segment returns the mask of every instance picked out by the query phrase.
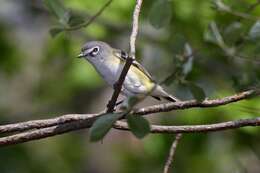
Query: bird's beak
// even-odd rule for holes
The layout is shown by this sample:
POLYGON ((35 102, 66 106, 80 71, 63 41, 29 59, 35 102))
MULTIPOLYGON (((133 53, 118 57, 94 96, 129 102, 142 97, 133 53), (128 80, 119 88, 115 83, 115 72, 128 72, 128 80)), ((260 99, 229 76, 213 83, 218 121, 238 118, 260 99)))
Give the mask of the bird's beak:
POLYGON ((81 53, 77 56, 77 58, 81 58, 85 56, 83 55, 85 54, 81 53))
POLYGON ((80 53, 77 57, 78 58, 86 57, 87 56, 91 53, 93 49, 91 48, 87 50, 85 50, 85 51, 80 53))

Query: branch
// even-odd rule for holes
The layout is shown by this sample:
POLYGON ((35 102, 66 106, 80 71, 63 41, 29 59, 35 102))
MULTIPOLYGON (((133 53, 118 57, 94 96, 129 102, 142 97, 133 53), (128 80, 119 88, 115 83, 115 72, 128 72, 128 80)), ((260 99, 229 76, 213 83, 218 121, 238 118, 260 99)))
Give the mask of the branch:
POLYGON ((107 105, 107 112, 113 112, 116 104, 117 99, 121 91, 123 83, 127 74, 128 70, 129 70, 132 63, 135 58, 135 43, 138 31, 138 20, 142 3, 142 0, 136 0, 135 11, 134 9, 133 17, 132 32, 130 38, 130 56, 127 57, 126 61, 119 78, 117 82, 114 85, 114 91, 112 96, 107 105))
MULTIPOLYGON (((222 0, 216 0, 213 2, 214 8, 215 6, 217 11, 218 9, 220 12, 224 12, 232 15, 235 16, 245 19, 250 20, 259 20, 260 18, 255 16, 250 15, 246 13, 241 12, 233 10, 231 7, 222 2, 222 0)), ((248 8, 247 12, 251 12, 249 11, 252 10, 260 3, 258 1, 257 3, 252 5, 252 6, 248 8)))
POLYGON ((259 4, 260 6, 260 0, 257 0, 256 2, 250 5, 246 11, 247 12, 253 11, 259 4))
MULTIPOLYGON (((48 137, 85 128, 89 128, 98 117, 103 115, 103 112, 98 114, 70 114, 66 115, 56 118, 41 120, 37 120, 0 126, 0 134, 11 132, 21 132, 27 130, 33 130, 31 131, 0 138, 0 146, 15 144, 48 137)), ((197 102, 193 100, 188 101, 184 101, 173 103, 169 103, 151 106, 144 108, 138 109, 131 114, 145 115, 157 112, 164 112, 172 110, 193 108, 196 107, 211 107, 228 104, 234 102, 248 98, 260 93, 253 90, 249 90, 244 92, 220 99, 206 100, 201 103, 197 102)), ((260 117, 255 119, 251 119, 239 120, 222 123, 207 125, 183 126, 161 126, 151 125, 151 133, 189 133, 200 132, 217 131, 221 130, 237 128, 247 126, 259 126, 260 122, 260 117)), ((115 124, 115 128, 123 130, 128 130, 128 127, 126 125, 118 124, 120 121, 115 124)))
MULTIPOLYGON (((225 130, 241 128, 241 127, 254 126, 260 126, 260 117, 256 117, 258 118, 244 119, 237 120, 219 123, 204 125, 193 125, 173 126, 153 125, 151 125, 151 133, 167 133, 171 134, 176 133, 191 133, 206 132, 221 131, 225 130)), ((130 130, 126 122, 118 121, 114 124, 114 128, 121 130, 130 130)))
POLYGON ((142 0, 135 0, 137 1, 136 4, 135 9, 133 14, 133 18, 132 31, 130 38, 130 54, 134 59, 135 57, 135 43, 138 32, 138 22, 141 8, 142 2, 142 0))
POLYGON ((170 149, 169 155, 167 161, 166 161, 163 173, 168 173, 169 171, 169 169, 173 161, 173 158, 176 151, 177 146, 182 136, 181 132, 180 134, 176 134, 175 140, 174 140, 170 149))
POLYGON ((114 108, 116 104, 117 99, 121 91, 123 83, 127 74, 128 70, 129 70, 131 65, 133 61, 133 58, 132 57, 128 57, 125 64, 118 80, 114 85, 114 91, 111 98, 108 103, 107 106, 107 112, 110 113, 108 112, 113 112, 114 110, 114 108))
MULTIPOLYGON (((30 141, 34 140, 62 134, 68 132, 74 131, 90 127, 94 120, 90 118, 91 119, 87 119, 76 121, 68 122, 64 124, 59 124, 55 126, 40 129, 9 136, 0 138, 0 146, 6 146, 30 141)), ((249 126, 260 126, 260 117, 256 117, 258 118, 246 119, 236 120, 213 124, 205 125, 197 125, 175 126, 169 126, 151 125, 151 133, 187 133, 208 132, 226 130, 239 128, 249 126)), ((118 121, 114 124, 114 128, 121 130, 130 130, 126 122, 118 121)))
POLYGON ((111 4, 113 0, 109 0, 103 5, 105 6, 102 6, 98 12, 88 20, 85 22, 78 25, 67 28, 65 28, 65 30, 70 31, 76 30, 81 28, 86 27, 91 24, 95 19, 96 21, 96 18, 100 16, 107 7, 111 4))
POLYGON ((177 110, 190 108, 199 107, 203 108, 208 107, 214 107, 222 105, 231 104, 229 103, 235 102, 246 99, 256 96, 260 94, 260 91, 258 90, 249 90, 237 94, 219 99, 205 100, 201 102, 199 102, 195 100, 182 101, 165 103, 166 104, 162 104, 150 106, 139 109, 133 112, 133 114, 144 115, 161 112, 168 112, 173 110, 177 110))
MULTIPOLYGON (((174 102, 150 106, 143 108, 138 109, 132 112, 131 113, 131 114, 140 115, 146 115, 154 113, 167 112, 174 110, 179 110, 200 107, 204 108, 209 107, 214 107, 228 104, 249 98, 259 94, 255 91, 254 90, 251 90, 243 92, 237 94, 219 99, 206 100, 202 102, 198 102, 194 100, 174 102)), ((48 119, 42 120, 36 120, 24 122, 5 125, 0 125, 0 134, 11 132, 19 132, 32 129, 36 129, 48 127, 75 121, 81 121, 88 120, 95 121, 97 117, 101 116, 104 112, 103 111, 97 114, 71 114, 65 115, 55 118, 48 119)))
POLYGON ((82 120, 71 122, 65 124, 61 124, 54 126, 31 131, 17 134, 5 137, 0 138, 0 146, 5 146, 14 144, 23 143, 29 141, 40 139, 44 138, 61 134, 85 128, 91 126, 92 122, 92 119, 89 120, 82 120))
POLYGON ((43 128, 59 125, 71 122, 84 121, 88 120, 90 122, 94 122, 98 117, 102 115, 102 113, 98 114, 69 114, 54 118, 41 120, 35 120, 24 122, 12 124, 2 125, 0 127, 0 134, 6 133, 17 132, 22 132, 28 130, 43 128))

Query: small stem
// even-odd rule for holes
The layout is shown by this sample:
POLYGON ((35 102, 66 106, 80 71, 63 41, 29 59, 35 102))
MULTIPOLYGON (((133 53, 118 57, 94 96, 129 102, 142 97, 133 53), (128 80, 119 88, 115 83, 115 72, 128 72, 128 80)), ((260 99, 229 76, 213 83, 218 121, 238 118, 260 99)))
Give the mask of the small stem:
POLYGON ((177 147, 178 144, 182 136, 182 134, 180 133, 178 134, 176 134, 175 140, 174 140, 170 149, 168 158, 165 164, 164 170, 163 173, 168 173, 169 171, 169 169, 172 164, 174 155, 176 151, 177 147))

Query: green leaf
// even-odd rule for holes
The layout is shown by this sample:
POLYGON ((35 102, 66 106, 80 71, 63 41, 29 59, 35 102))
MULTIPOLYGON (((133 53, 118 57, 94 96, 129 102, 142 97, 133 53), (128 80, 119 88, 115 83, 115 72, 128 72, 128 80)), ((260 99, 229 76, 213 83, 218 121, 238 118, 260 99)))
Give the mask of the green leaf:
POLYGON ((214 9, 221 11, 228 12, 226 11, 231 11, 230 7, 228 6, 224 3, 223 2, 222 0, 214 0, 212 1, 213 5, 212 3, 214 9))
POLYGON ((210 42, 216 44, 217 43, 216 39, 213 34, 211 30, 209 30, 209 29, 205 31, 203 37, 205 41, 210 42))
POLYGON ((224 29, 223 37, 224 37, 226 42, 228 43, 226 44, 233 44, 241 39, 241 33, 243 33, 244 26, 241 22, 235 21, 231 23, 225 28, 224 29))
POLYGON ((151 25, 156 28, 158 29, 165 26, 170 23, 171 17, 172 17, 172 13, 171 2, 168 0, 157 0, 153 3, 148 15, 148 19, 151 25))
POLYGON ((250 39, 255 40, 260 38, 260 21, 257 21, 251 28, 249 32, 249 35, 250 39))
POLYGON ((214 22, 216 21, 212 21, 209 25, 209 26, 208 30, 204 33, 204 40, 215 44, 221 47, 225 47, 225 43, 222 36, 216 23, 214 22))
POLYGON ((134 135, 138 138, 142 138, 147 135, 150 131, 150 125, 148 121, 144 118, 140 116, 134 115, 128 115, 127 118, 127 122, 129 126, 129 127, 134 135))
POLYGON ((72 14, 68 22, 69 26, 74 27, 72 26, 77 26, 82 24, 86 22, 85 21, 83 17, 79 15, 75 14, 72 14))
POLYGON ((184 46, 184 57, 186 62, 183 64, 182 69, 183 73, 185 76, 189 74, 191 72, 193 65, 193 52, 191 47, 187 42, 184 46))
POLYGON ((56 36, 63 31, 64 31, 64 28, 60 27, 54 27, 49 30, 51 31, 49 31, 51 36, 54 37, 56 36))
POLYGON ((139 98, 135 96, 132 96, 128 98, 128 105, 130 109, 134 107, 134 106, 140 102, 140 98, 139 98))
POLYGON ((66 10, 62 3, 58 0, 44 0, 45 3, 48 9, 58 18, 60 23, 65 26, 67 26, 68 22, 70 18, 70 12, 66 10))
POLYGON ((176 79, 177 78, 178 78, 177 74, 179 73, 180 69, 178 68, 172 72, 173 73, 169 75, 161 82, 160 83, 160 84, 171 85, 176 79))
POLYGON ((109 114, 105 114, 101 116, 101 117, 96 120, 90 129, 90 141, 94 141, 93 142, 101 140, 108 132, 112 127, 112 126, 119 118, 123 116, 123 114, 115 113, 111 113, 109 114))
POLYGON ((202 101, 204 100, 206 96, 204 90, 202 88, 195 84, 191 82, 190 83, 189 81, 188 86, 195 100, 196 99, 198 101, 202 101))

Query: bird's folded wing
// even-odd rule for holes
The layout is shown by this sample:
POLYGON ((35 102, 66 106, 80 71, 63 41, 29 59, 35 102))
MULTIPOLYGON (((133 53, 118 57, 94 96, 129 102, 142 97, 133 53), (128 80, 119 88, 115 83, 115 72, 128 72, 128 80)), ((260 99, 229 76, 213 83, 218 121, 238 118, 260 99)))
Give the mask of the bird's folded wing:
MULTIPOLYGON (((150 80, 154 81, 154 79, 152 77, 144 67, 139 63, 135 60, 132 62, 132 66, 133 65, 136 67, 146 75, 150 80)), ((125 52, 121 50, 115 49, 114 52, 115 55, 123 61, 126 61, 126 59, 128 56, 129 55, 125 52)))

